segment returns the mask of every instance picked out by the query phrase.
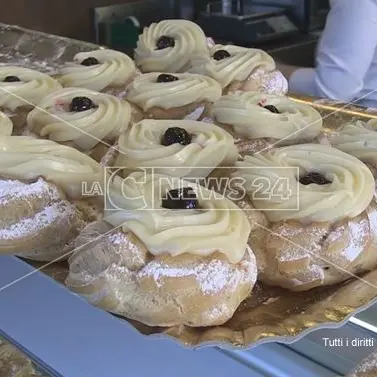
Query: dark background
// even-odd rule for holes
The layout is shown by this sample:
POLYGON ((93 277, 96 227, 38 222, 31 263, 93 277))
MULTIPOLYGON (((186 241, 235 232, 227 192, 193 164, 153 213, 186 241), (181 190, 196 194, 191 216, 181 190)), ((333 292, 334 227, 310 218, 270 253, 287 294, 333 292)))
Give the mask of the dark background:
POLYGON ((77 39, 88 40, 92 40, 91 10, 95 7, 117 4, 124 4, 131 0, 0 0, 1 9, 0 16, 0 22, 22 26, 26 28, 32 29, 77 39))

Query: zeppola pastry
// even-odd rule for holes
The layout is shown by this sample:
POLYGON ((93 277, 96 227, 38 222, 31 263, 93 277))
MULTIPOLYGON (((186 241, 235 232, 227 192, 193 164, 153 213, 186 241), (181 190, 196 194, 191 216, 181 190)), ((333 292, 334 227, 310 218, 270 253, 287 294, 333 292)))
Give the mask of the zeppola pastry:
POLYGON ((27 114, 40 102, 42 98, 62 88, 58 82, 46 74, 33 70, 17 66, 0 66, 0 109, 10 117, 13 123, 14 128, 13 133, 20 134, 25 124, 27 114))
POLYGON ((0 137, 3 136, 11 136, 12 134, 13 128, 13 124, 10 118, 2 112, 0 112, 0 137))
POLYGON ((91 224, 81 233, 76 244, 80 248, 69 260, 69 273, 66 284, 74 291, 105 310, 154 326, 188 325, 193 327, 219 325, 229 320, 241 302, 250 294, 256 279, 256 267, 254 255, 247 245, 250 229, 249 223, 244 213, 231 201, 222 196, 216 198, 213 193, 203 187, 174 178, 160 175, 145 175, 139 172, 131 175, 123 184, 122 194, 115 195, 112 202, 113 210, 108 212, 102 222, 91 224), (98 234, 105 235, 98 240, 98 234))
POLYGON ((377 121, 373 119, 365 123, 361 121, 356 122, 352 124, 346 124, 337 131, 329 134, 326 140, 331 143, 334 147, 352 155, 365 163, 376 173, 377 171, 377 131, 376 127, 377 121))
POLYGON ((371 269, 377 265, 377 207, 374 197, 375 187, 374 178, 371 172, 361 161, 350 155, 331 147, 317 144, 303 144, 274 149, 247 157, 236 165, 238 169, 233 175, 245 179, 245 191, 253 208, 259 209, 265 216, 259 220, 259 228, 251 237, 250 245, 256 255, 260 280, 268 284, 276 285, 296 291, 301 291, 323 285, 334 284, 371 269))
POLYGON ((238 151, 232 136, 218 126, 202 122, 185 120, 144 120, 132 126, 125 134, 120 137, 118 146, 120 152, 115 165, 129 173, 143 167, 150 168, 156 173, 179 177, 207 177, 217 166, 233 166, 238 157, 238 151))
POLYGON ((213 106, 213 117, 215 122, 220 125, 233 134, 235 138, 241 138, 253 140, 261 146, 265 142, 284 144, 288 144, 294 142, 311 141, 319 135, 322 129, 322 118, 318 111, 308 105, 296 102, 284 96, 280 96, 256 92, 246 92, 238 91, 221 97, 213 106))
POLYGON ((38 137, 47 138, 76 148, 90 155, 99 162, 109 150, 109 148, 128 127, 131 120, 131 105, 126 101, 111 95, 97 92, 81 88, 65 88, 54 93, 42 100, 37 108, 30 112, 27 118, 27 122, 28 130, 37 134, 38 137))
POLYGON ((207 39, 202 29, 196 24, 187 20, 164 20, 157 23, 153 23, 144 29, 138 40, 134 55, 135 62, 142 72, 163 72, 174 73, 185 72, 189 66, 190 55, 201 52, 206 53, 208 49, 207 44, 207 39))
POLYGON ((287 93, 288 89, 288 84, 286 79, 280 71, 276 70, 276 66, 273 58, 268 54, 262 50, 242 47, 233 45, 216 45, 211 48, 209 53, 198 53, 190 57, 190 67, 189 72, 202 74, 213 78, 220 83, 225 94, 231 92, 239 90, 246 91, 259 91, 271 94, 283 95, 287 93))
POLYGON ((130 83, 137 73, 135 65, 132 59, 122 52, 108 49, 99 49, 99 50, 88 52, 81 52, 75 55, 74 62, 68 63, 61 68, 58 79, 64 87, 79 87, 121 96, 125 96, 126 87, 130 83))
POLYGON ((153 73, 148 73, 137 77, 129 87, 127 100, 133 104, 140 114, 139 118, 170 119, 182 119, 199 120, 206 116, 209 111, 212 104, 221 97, 221 89, 218 83, 214 80, 208 77, 200 75, 187 73, 177 74, 153 73))
POLYGON ((90 191, 84 198, 83 187, 84 182, 88 189, 104 182, 104 174, 99 164, 84 154, 72 148, 58 144, 52 141, 20 136, 1 136, 0 141, 0 208, 1 214, 0 225, 0 254, 15 254, 30 259, 48 261, 63 257, 73 249, 75 237, 87 224, 100 218, 103 205, 101 198, 91 198, 90 191))

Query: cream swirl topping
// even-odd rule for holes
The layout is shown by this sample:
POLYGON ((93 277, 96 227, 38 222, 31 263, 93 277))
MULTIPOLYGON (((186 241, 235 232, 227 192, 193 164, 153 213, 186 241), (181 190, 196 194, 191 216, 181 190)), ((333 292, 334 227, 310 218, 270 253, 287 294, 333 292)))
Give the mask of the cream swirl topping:
POLYGON ((146 111, 154 107, 166 109, 180 107, 197 102, 207 101, 214 102, 221 97, 221 87, 216 81, 208 77, 201 75, 187 73, 173 74, 179 80, 167 82, 157 82, 157 79, 161 73, 148 73, 139 76, 130 84, 127 98, 130 102, 134 103, 146 111))
POLYGON ((377 121, 373 119, 366 123, 359 121, 353 124, 346 124, 337 132, 329 135, 328 139, 331 144, 338 149, 350 154, 364 162, 371 165, 377 169, 377 121))
POLYGON ((153 167, 156 173, 179 177, 207 177, 213 169, 220 165, 233 165, 238 157, 238 151, 232 136, 221 128, 214 125, 202 122, 185 120, 176 121, 170 120, 144 120, 130 127, 127 133, 122 135, 119 140, 119 148, 120 152, 116 165, 134 170, 140 167, 153 167), (172 127, 178 127, 184 129, 191 137, 191 143, 184 145, 177 143, 166 146, 162 144, 165 132, 172 127))
POLYGON ((27 123, 30 130, 57 142, 64 142, 71 141, 81 149, 87 151, 103 140, 111 140, 117 137, 126 130, 129 125, 131 118, 131 105, 125 101, 104 93, 100 93, 86 89, 74 88, 66 88, 52 94, 41 101, 38 107, 29 113, 27 119, 27 123), (85 97, 90 99, 96 106, 85 111, 75 112, 71 112, 69 108, 72 100, 77 97, 85 97))
POLYGON ((0 137, 3 136, 9 136, 12 134, 13 128, 13 124, 10 118, 7 116, 2 112, 0 112, 0 137))
POLYGON ((55 80, 46 74, 33 70, 17 66, 0 66, 0 107, 9 109, 13 111, 20 107, 28 107, 37 105, 45 96, 62 88, 62 86, 55 80), (11 76, 17 78, 21 81, 3 81, 11 76))
POLYGON ((345 218, 352 218, 363 212, 369 205, 374 195, 374 178, 369 169, 360 161, 354 157, 332 147, 316 144, 304 144, 274 149, 254 156, 248 156, 241 162, 236 163, 238 170, 235 175, 244 178, 246 191, 257 208, 264 211, 270 221, 298 220, 305 223, 314 222, 336 221, 345 218), (326 179, 327 184, 300 184, 301 178, 309 173, 319 173, 326 179))
POLYGON ((191 72, 206 75, 212 77, 221 84, 222 88, 224 88, 236 81, 241 82, 247 80, 252 73, 258 69, 264 69, 266 72, 273 71, 276 67, 274 60, 271 56, 262 50, 230 45, 216 45, 210 49, 210 54, 198 54, 190 56, 190 62, 191 66, 189 70, 191 72), (219 60, 214 59, 214 54, 222 49, 229 54, 229 56, 219 60))
POLYGON ((136 63, 142 72, 184 72, 188 66, 190 54, 201 52, 208 53, 207 43, 207 39, 202 29, 196 24, 190 21, 184 20, 165 20, 157 23, 153 23, 148 27, 144 28, 143 32, 139 37, 134 57, 136 63), (174 46, 161 49, 157 49, 157 43, 161 37, 168 37, 174 39, 174 46))
POLYGON ((308 105, 296 102, 286 97, 255 92, 243 92, 239 91, 222 97, 213 105, 213 111, 215 118, 218 122, 232 126, 236 134, 252 139, 257 138, 267 138, 293 140, 308 139, 318 136, 322 128, 322 118, 318 111, 308 105), (273 106, 277 109, 279 113, 274 113, 264 106, 273 106))
POLYGON ((130 57, 123 53, 118 51, 107 49, 99 49, 99 50, 88 52, 81 52, 75 55, 73 63, 67 63, 61 70, 59 80, 64 87, 81 87, 97 91, 101 91, 108 87, 119 87, 128 83, 131 78, 136 74, 136 68, 134 62, 130 57), (80 64, 87 58, 95 58, 99 63, 88 66, 80 64))
POLYGON ((36 139, 32 137, 20 136, 4 136, 0 138, 0 175, 4 178, 25 180, 34 179, 41 177, 58 185, 64 190, 67 195, 74 198, 82 196, 83 182, 89 190, 94 184, 98 184, 102 185, 104 181, 104 175, 103 170, 98 163, 86 155, 70 147, 61 145, 49 140, 36 139))
POLYGON ((180 179, 157 174, 146 174, 136 171, 123 181, 122 189, 110 197, 113 210, 109 210, 105 216, 105 220, 115 226, 123 225, 124 231, 132 231, 146 246, 153 255, 168 253, 173 256, 185 253, 206 256, 218 251, 224 253, 232 263, 238 263, 244 256, 250 231, 250 225, 244 212, 231 201, 223 196, 198 185, 180 179), (170 210, 162 207, 162 199, 170 189, 181 189, 185 187, 191 187, 198 198, 200 209, 170 210))

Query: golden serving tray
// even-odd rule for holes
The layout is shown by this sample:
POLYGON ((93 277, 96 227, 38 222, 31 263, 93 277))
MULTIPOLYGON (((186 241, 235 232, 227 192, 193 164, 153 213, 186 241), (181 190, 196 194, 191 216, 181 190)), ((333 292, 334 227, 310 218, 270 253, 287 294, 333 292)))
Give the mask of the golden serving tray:
MULTIPOLYGON (((251 296, 243 302, 231 320, 222 326, 203 328, 191 328, 184 326, 165 328, 150 327, 133 321, 128 321, 143 334, 149 335, 173 337, 186 346, 195 347, 214 345, 226 348, 246 348, 265 342, 277 341, 287 343, 293 342, 308 332, 319 328, 339 326, 351 316, 371 305, 377 300, 377 269, 362 276, 362 280, 351 279, 338 285, 313 289, 307 292, 297 293, 261 284, 256 285, 251 296)), ((54 72, 62 62, 72 60, 74 54, 80 51, 88 51, 100 47, 96 45, 23 29, 18 27, 0 24, 0 64, 20 64, 46 72, 54 72)), ((365 120, 377 117, 376 113, 357 106, 346 105, 335 102, 291 95, 294 100, 311 104, 319 110, 323 117, 325 126, 328 130, 336 128, 343 123, 360 119, 365 120)), ((39 264, 32 264, 59 282, 64 283, 67 269, 67 263, 58 263, 44 268, 39 264)))

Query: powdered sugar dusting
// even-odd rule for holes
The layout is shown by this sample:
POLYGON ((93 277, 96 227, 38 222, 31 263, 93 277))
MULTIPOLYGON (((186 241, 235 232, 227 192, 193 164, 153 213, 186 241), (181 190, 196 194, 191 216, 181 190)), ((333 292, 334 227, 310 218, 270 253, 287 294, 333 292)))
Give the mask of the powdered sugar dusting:
POLYGON ((190 267, 170 267, 159 262, 155 261, 150 262, 140 273, 140 277, 149 276, 153 278, 156 282, 157 286, 161 287, 163 283, 162 279, 171 278, 194 278, 198 283, 202 292, 207 295, 216 294, 225 289, 234 290, 239 283, 248 280, 248 273, 237 269, 233 268, 231 264, 223 262, 224 261, 214 259, 207 263, 200 263, 190 267))
POLYGON ((228 306, 223 304, 218 304, 220 305, 215 306, 208 311, 204 312, 203 311, 202 317, 205 318, 216 319, 220 318, 225 315, 229 312, 229 308, 228 306))
POLYGON ((288 81, 281 72, 276 70, 271 72, 267 72, 261 68, 256 70, 249 76, 248 80, 255 80, 260 82, 260 90, 266 93, 271 94, 283 95, 287 93, 288 89, 288 81))
POLYGON ((37 233, 43 229, 47 226, 51 224, 57 219, 61 217, 69 215, 73 215, 75 210, 73 206, 61 201, 48 206, 41 211, 37 213, 33 216, 28 218, 25 218, 20 221, 5 228, 0 229, 0 240, 14 240, 29 236, 37 233))
POLYGON ((370 355, 362 362, 358 365, 354 371, 349 375, 346 377, 359 377, 376 376, 377 374, 377 350, 370 355), (368 373, 367 375, 365 374, 368 373))
POLYGON ((0 180, 0 206, 5 205, 9 203, 9 199, 14 200, 29 198, 41 198, 47 195, 53 200, 59 199, 59 193, 57 189, 53 186, 49 184, 40 177, 36 182, 28 184, 15 180, 0 180))

